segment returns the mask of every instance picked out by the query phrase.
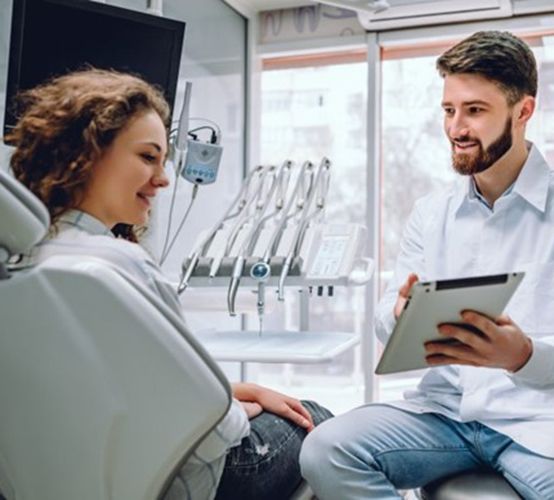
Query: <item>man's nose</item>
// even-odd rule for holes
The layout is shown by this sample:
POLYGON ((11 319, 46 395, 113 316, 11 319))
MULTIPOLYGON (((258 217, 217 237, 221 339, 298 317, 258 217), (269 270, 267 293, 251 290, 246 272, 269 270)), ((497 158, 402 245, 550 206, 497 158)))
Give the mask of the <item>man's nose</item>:
POLYGON ((461 113, 455 113, 449 121, 447 128, 448 133, 449 137, 453 139, 458 138, 465 137, 469 136, 469 129, 461 113))

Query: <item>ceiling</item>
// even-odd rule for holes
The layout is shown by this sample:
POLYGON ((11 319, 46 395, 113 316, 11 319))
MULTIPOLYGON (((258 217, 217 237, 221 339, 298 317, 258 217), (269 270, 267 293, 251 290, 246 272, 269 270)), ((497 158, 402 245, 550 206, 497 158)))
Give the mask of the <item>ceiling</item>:
POLYGON ((313 0, 223 0, 227 3, 233 6, 237 4, 246 8, 251 11, 256 11, 254 12, 279 9, 296 7, 313 4, 313 0))
MULTIPOLYGON (((235 8, 240 12, 244 13, 253 14, 262 11, 291 8, 317 4, 317 0, 221 0, 235 8)), ((532 13, 543 12, 554 12, 554 4, 552 0, 511 0, 515 12, 523 15, 532 13)), ((431 3, 438 0, 386 0, 391 7, 408 6, 420 3, 431 3)), ((350 2, 354 4, 359 3, 364 0, 340 0, 346 4, 350 2)), ((465 0, 458 0, 459 3, 465 0)), ((445 2, 450 0, 441 0, 445 2)))
MULTIPOLYGON (((266 11, 271 10, 298 7, 308 5, 312 5, 318 1, 316 0, 222 0, 230 5, 235 6, 243 7, 252 12, 266 11)), ((388 0, 388 2, 391 6, 408 5, 415 2, 412 0, 388 0)), ((353 3, 357 3, 354 0, 353 3)))

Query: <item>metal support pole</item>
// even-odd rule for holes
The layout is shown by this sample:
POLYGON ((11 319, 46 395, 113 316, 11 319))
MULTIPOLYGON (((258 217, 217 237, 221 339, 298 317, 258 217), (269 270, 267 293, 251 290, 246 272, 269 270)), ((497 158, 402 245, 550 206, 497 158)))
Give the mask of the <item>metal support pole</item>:
POLYGON ((309 331, 309 297, 309 292, 308 288, 304 288, 299 290, 299 331, 309 331))

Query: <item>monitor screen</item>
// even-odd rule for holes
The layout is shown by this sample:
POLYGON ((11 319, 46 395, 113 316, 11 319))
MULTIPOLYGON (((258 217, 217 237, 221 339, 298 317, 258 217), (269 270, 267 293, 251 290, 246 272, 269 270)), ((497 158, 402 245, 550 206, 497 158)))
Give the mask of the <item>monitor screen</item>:
POLYGON ((15 125, 17 113, 14 103, 14 97, 18 91, 31 88, 47 79, 83 67, 87 64, 100 68, 128 71, 141 76, 146 80, 161 87, 171 107, 174 105, 185 26, 183 22, 96 2, 91 0, 14 0, 13 8, 4 127, 4 135, 15 125))

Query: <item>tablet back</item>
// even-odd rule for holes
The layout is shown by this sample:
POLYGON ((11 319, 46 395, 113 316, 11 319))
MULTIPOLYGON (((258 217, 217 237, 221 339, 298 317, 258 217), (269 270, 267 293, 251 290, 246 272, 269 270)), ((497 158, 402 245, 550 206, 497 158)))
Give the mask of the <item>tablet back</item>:
POLYGON ((464 310, 474 310, 492 318, 500 316, 524 276, 523 271, 515 273, 418 283, 413 286, 409 297, 386 346, 375 372, 377 375, 426 368, 424 343, 431 340, 452 341, 440 336, 436 327, 442 323, 462 323, 460 313, 464 310))

